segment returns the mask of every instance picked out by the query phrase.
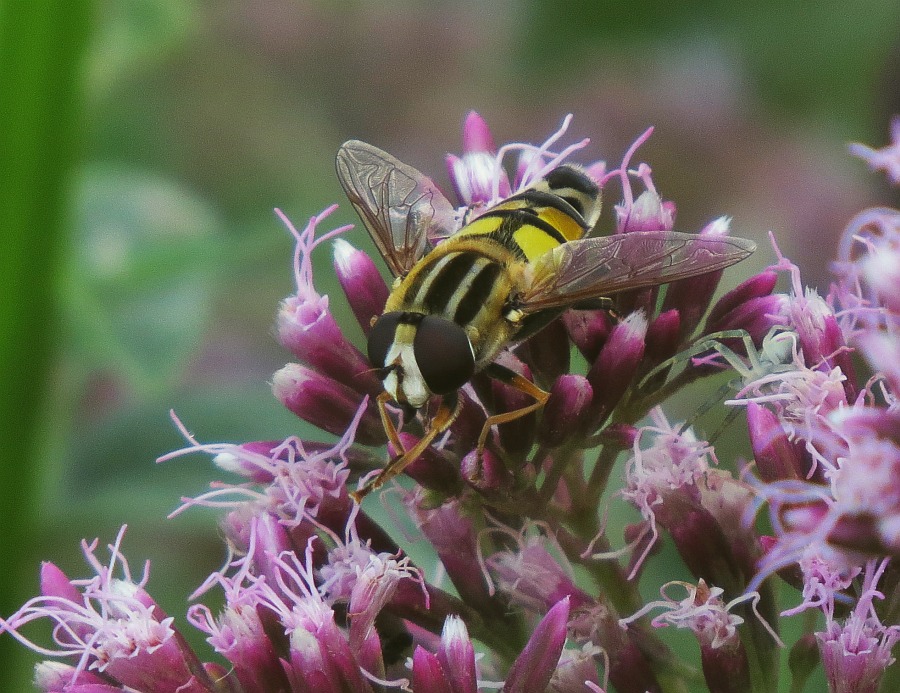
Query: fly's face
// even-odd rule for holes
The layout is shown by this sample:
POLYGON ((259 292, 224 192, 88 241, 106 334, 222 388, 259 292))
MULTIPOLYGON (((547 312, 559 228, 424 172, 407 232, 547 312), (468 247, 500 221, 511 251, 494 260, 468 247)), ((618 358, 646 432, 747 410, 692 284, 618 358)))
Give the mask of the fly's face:
POLYGON ((471 343, 464 329, 450 320, 437 316, 411 312, 393 311, 378 317, 368 337, 368 356, 374 367, 380 370, 386 392, 402 406, 417 409, 423 406, 432 395, 445 395, 453 393, 465 384, 475 373, 475 354, 471 343))

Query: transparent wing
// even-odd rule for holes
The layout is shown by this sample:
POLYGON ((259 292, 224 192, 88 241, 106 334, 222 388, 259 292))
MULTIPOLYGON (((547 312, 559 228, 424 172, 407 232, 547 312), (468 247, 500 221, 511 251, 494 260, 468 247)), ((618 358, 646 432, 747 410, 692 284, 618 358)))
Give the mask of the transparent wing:
POLYGON ((401 162, 378 148, 358 140, 351 140, 341 145, 336 158, 337 175, 346 194, 368 230, 375 244, 395 276, 404 276, 426 251, 428 239, 448 236, 456 230, 455 209, 429 178, 414 168, 401 162))
POLYGON ((749 256, 755 250, 755 243, 744 239, 731 237, 709 237, 673 232, 634 232, 567 242, 538 258, 532 265, 527 288, 520 297, 523 312, 532 313, 551 308, 563 307, 583 299, 609 295, 626 290, 662 284, 720 270, 749 256))

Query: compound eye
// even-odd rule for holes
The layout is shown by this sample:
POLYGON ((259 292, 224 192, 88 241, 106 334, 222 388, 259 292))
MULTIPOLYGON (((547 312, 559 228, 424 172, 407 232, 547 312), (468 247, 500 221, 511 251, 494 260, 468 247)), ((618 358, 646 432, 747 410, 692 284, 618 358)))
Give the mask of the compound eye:
POLYGON ((431 392, 441 395, 456 391, 472 378, 475 367, 475 358, 470 342, 463 328, 449 320, 434 316, 425 316, 418 326, 413 346, 415 359, 425 382, 431 392))
POLYGON ((369 334, 367 344, 367 352, 369 360, 373 367, 380 369, 385 368, 388 353, 394 341, 396 331, 402 316, 402 312, 391 312, 378 317, 369 334))

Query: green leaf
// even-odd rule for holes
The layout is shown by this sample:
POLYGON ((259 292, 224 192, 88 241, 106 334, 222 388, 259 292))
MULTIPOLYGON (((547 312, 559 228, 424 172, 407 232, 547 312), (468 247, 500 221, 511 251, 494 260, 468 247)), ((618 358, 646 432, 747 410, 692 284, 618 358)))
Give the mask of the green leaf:
POLYGON ((81 357, 83 371, 111 368, 135 390, 158 392, 166 389, 194 352, 211 309, 215 271, 221 260, 217 231, 223 223, 204 202, 178 184, 146 172, 108 167, 94 167, 83 175, 79 205, 77 242, 71 255, 64 297, 75 350, 81 357))

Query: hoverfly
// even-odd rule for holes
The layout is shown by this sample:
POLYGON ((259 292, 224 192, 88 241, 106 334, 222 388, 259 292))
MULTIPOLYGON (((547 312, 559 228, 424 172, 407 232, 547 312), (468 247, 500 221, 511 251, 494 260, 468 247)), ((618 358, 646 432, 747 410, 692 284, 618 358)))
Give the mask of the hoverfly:
POLYGON ((563 164, 546 173, 537 183, 492 206, 455 231, 456 210, 427 176, 372 145, 352 139, 341 146, 336 157, 337 177, 395 278, 383 315, 373 320, 367 347, 369 360, 383 378, 384 390, 376 400, 388 440, 400 452, 371 483, 351 495, 357 501, 401 472, 456 420, 461 407, 458 392, 478 371, 529 394, 535 401, 524 408, 487 417, 477 443, 477 453, 482 453, 492 426, 512 421, 540 408, 550 395, 526 378, 493 361, 502 349, 528 338, 575 304, 631 289, 654 286, 722 269, 750 255, 756 246, 750 241, 732 237, 705 237, 673 232, 633 232, 586 239, 600 217, 600 190, 596 182, 576 166, 563 164), (410 450, 405 450, 385 406, 390 399, 400 405, 407 419, 435 396, 440 396, 440 404, 425 435, 410 450))

